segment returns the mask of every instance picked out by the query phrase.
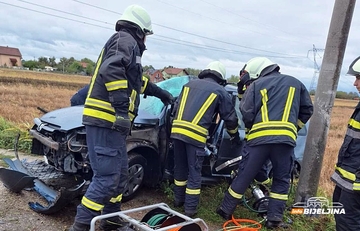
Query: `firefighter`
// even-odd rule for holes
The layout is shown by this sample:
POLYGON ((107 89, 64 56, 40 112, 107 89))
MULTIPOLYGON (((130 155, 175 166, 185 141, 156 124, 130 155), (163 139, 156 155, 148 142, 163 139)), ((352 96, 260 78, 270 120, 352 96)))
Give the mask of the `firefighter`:
MULTIPOLYGON (((344 141, 339 151, 338 160, 335 167, 335 171, 331 177, 331 180, 336 183, 333 195, 333 202, 341 203, 345 211, 345 214, 335 214, 336 228, 337 231, 351 231, 360 230, 360 103, 358 103, 349 121, 344 141)), ((348 74, 356 77, 354 85, 360 93, 360 57, 357 57, 351 64, 347 73, 348 74)))
MULTIPOLYGON (((267 196, 270 179, 268 176, 269 170, 270 160, 267 160, 255 177, 255 182, 259 184, 262 191, 267 194, 265 195, 267 196)), ((244 73, 244 69, 243 67, 240 71, 239 76, 240 76, 240 80, 237 84, 238 98, 240 102, 243 96, 243 95, 252 82, 253 82, 258 78, 250 78, 250 76, 248 75, 244 75, 247 73, 244 73)), ((237 174, 242 170, 244 169, 245 164, 248 157, 249 153, 247 150, 246 143, 246 139, 244 145, 241 151, 242 161, 239 162, 239 167, 237 173, 237 174)), ((247 130, 246 133, 248 132, 247 130)))
POLYGON ((173 112, 174 118, 172 125, 171 134, 174 144, 174 158, 175 162, 174 171, 174 180, 175 184, 174 191, 175 196, 174 203, 174 207, 180 207, 184 205, 185 216, 193 217, 197 212, 197 208, 199 201, 201 186, 201 171, 203 160, 206 155, 205 148, 206 143, 209 132, 210 125, 216 121, 218 113, 225 123, 227 131, 232 138, 232 142, 237 144, 241 143, 238 131, 238 120, 230 94, 223 88, 226 84, 225 76, 226 74, 225 66, 219 61, 215 61, 210 63, 198 76, 199 79, 192 80, 184 86, 174 106, 173 112))
POLYGON ((89 87, 89 83, 82 88, 80 89, 71 97, 70 102, 71 106, 85 105, 84 104, 88 93, 89 87))
POLYGON ((226 219, 230 219, 237 205, 248 187, 267 159, 271 160, 273 168, 273 179, 271 189, 269 195, 269 201, 265 226, 270 229, 280 227, 288 227, 282 220, 288 195, 293 159, 294 148, 296 144, 297 133, 309 119, 313 112, 313 105, 309 93, 303 84, 297 79, 291 76, 279 73, 280 67, 265 57, 257 57, 248 61, 243 70, 244 78, 247 74, 250 79, 257 79, 246 90, 240 103, 240 110, 242 114, 245 127, 248 131, 246 138, 247 151, 249 152, 248 158, 243 170, 239 173, 225 193, 224 199, 216 211, 221 216, 226 219))
MULTIPOLYGON (((77 212, 74 223, 70 229, 72 231, 82 231, 89 230, 92 218, 98 215, 111 213, 120 211, 122 195, 128 176, 128 159, 126 145, 126 138, 131 129, 132 122, 137 114, 139 102, 139 94, 151 95, 160 98, 164 104, 172 103, 173 98, 171 94, 148 81, 142 74, 141 58, 145 48, 145 37, 153 33, 150 16, 145 9, 137 5, 129 5, 115 25, 116 31, 106 43, 101 52, 96 65, 95 71, 90 83, 89 92, 84 106, 83 117, 83 123, 86 128, 86 135, 89 157, 93 172, 93 178, 86 192, 77 208, 77 212)), ((100 228, 106 231, 120 228, 127 225, 117 216, 101 220, 100 228)))

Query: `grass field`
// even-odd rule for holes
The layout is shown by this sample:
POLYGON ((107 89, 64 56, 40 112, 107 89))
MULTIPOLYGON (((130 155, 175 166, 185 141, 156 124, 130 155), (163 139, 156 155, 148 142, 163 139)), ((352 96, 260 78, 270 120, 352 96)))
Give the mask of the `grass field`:
MULTIPOLYGON (((15 124, 22 129, 30 128, 33 123, 33 118, 43 115, 37 108, 38 106, 49 111, 59 108, 70 106, 70 97, 80 88, 90 81, 89 77, 25 71, 20 71, 4 69, 0 69, 0 102, 2 106, 0 109, 0 117, 15 124)), ((349 118, 357 104, 357 100, 344 100, 336 99, 332 110, 330 127, 327 139, 327 143, 325 151, 320 180, 319 190, 323 196, 331 197, 334 185, 329 179, 333 171, 335 163, 337 159, 338 152, 343 140, 349 118)), ((332 217, 324 217, 320 220, 311 220, 313 218, 305 218, 298 221, 294 225, 300 228, 295 230, 334 230, 326 228, 333 223, 332 217), (308 225, 309 221, 312 221, 311 226, 308 225)), ((214 204, 205 203, 204 208, 209 205, 212 214, 222 197, 227 186, 224 185, 219 188, 213 188, 205 191, 201 198, 208 197, 214 197, 214 204)), ((209 215, 210 219, 215 219, 214 222, 220 222, 220 218, 215 215, 209 215)), ((235 215, 243 216, 244 209, 235 215)), ((211 212, 199 210, 199 213, 206 214, 211 212)))

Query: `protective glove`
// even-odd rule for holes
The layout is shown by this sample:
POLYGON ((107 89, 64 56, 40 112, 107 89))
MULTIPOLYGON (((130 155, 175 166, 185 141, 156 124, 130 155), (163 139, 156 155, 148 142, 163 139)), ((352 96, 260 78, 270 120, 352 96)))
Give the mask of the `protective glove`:
POLYGON ((158 99, 159 97, 165 106, 166 106, 166 105, 174 103, 174 99, 175 100, 171 93, 168 92, 168 91, 161 89, 161 90, 158 95, 158 99))
POLYGON ((123 116, 117 115, 116 114, 116 119, 114 123, 113 124, 112 129, 119 131, 122 135, 128 135, 130 132, 131 126, 131 122, 129 118, 124 118, 123 116))
POLYGON ((238 132, 234 133, 236 134, 229 135, 231 136, 230 139, 231 146, 236 146, 241 145, 242 141, 241 143, 240 137, 238 132))
POLYGON ((242 71, 240 71, 240 80, 237 84, 238 88, 237 91, 238 89, 238 94, 240 95, 244 94, 244 93, 247 88, 247 87, 254 81, 250 79, 250 75, 249 74, 245 72, 246 73, 242 73, 242 71))

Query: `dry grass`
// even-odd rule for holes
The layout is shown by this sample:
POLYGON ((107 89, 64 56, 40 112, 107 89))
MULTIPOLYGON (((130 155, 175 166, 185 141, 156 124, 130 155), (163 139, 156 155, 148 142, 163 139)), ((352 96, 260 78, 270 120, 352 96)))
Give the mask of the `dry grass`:
MULTIPOLYGON (((37 108, 38 106, 48 110, 53 110, 59 108, 70 106, 70 98, 79 88, 88 83, 90 79, 88 77, 37 72, 0 69, 0 116, 10 121, 20 124, 25 124, 32 125, 34 118, 42 115, 37 108)), ((334 185, 329 179, 332 173, 336 162, 339 149, 342 143, 347 126, 347 123, 357 103, 355 100, 348 100, 336 99, 332 111, 330 127, 324 157, 320 180, 320 188, 327 196, 331 196, 334 185)))
POLYGON ((0 116, 10 121, 23 124, 32 124, 33 119, 43 114, 36 107, 40 107, 48 110, 52 110, 65 107, 70 106, 70 98, 75 92, 90 81, 89 77, 78 76, 74 75, 65 75, 59 74, 24 71, 19 71, 3 69, 0 69, 0 116), (36 78, 38 74, 39 78, 36 78))
POLYGON ((336 99, 334 105, 332 112, 331 117, 330 127, 328 135, 327 140, 322 167, 319 184, 322 191, 328 196, 332 196, 334 185, 330 179, 330 177, 334 171, 334 167, 337 161, 338 153, 343 141, 349 119, 353 112, 355 107, 359 103, 355 100, 346 100, 336 99))

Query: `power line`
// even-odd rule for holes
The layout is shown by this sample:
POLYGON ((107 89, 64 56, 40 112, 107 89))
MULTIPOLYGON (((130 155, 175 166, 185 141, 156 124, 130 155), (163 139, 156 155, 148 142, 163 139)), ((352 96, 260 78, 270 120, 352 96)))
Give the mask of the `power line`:
MULTIPOLYGON (((156 0, 164 4, 166 4, 175 8, 181 9, 182 10, 188 13, 190 13, 201 16, 202 17, 210 19, 214 21, 222 23, 227 25, 234 26, 238 27, 239 28, 243 28, 238 26, 240 25, 232 25, 227 22, 222 21, 218 19, 215 19, 211 17, 195 12, 189 10, 182 7, 177 6, 173 4, 171 4, 165 1, 160 0, 156 0)), ((260 33, 262 32, 252 30, 248 28, 246 28, 246 32, 247 31, 263 35, 265 35, 269 36, 268 34, 260 33)), ((270 35, 277 38, 279 38, 276 36, 270 35)))
MULTIPOLYGON (((229 45, 231 45, 243 48, 259 51, 270 53, 283 55, 288 56, 296 56, 294 55, 290 55, 288 54, 271 51, 264 50, 241 45, 215 39, 200 35, 192 33, 177 29, 167 26, 162 25, 152 22, 152 24, 171 30, 172 30, 183 33, 198 37, 221 43, 229 45)), ((118 15, 119 15, 119 13, 91 4, 87 3, 77 0, 73 0, 73 1, 90 6, 94 8, 95 8, 110 12, 115 13, 118 15)))
POLYGON ((93 26, 105 29, 109 29, 109 28, 102 26, 86 22, 77 20, 76 19, 72 19, 61 16, 48 13, 32 9, 31 9, 24 7, 3 2, 0 1, 0 3, 11 6, 31 11, 42 14, 59 18, 76 22, 93 26))
MULTIPOLYGON (((175 39, 169 37, 163 36, 160 37, 170 39, 172 40, 156 39, 159 41, 167 42, 172 43, 199 48, 205 49, 208 50, 212 50, 222 52, 237 54, 260 55, 259 54, 253 53, 243 52, 231 50, 228 49, 215 47, 202 44, 193 43, 193 42, 184 41, 176 39, 177 42, 172 41, 175 39)), ((280 58, 296 58, 294 59, 301 58, 302 60, 302 57, 298 57, 278 56, 267 55, 267 57, 280 58)))
POLYGON ((210 3, 204 0, 199 0, 218 9, 221 9, 237 16, 252 22, 256 24, 258 24, 266 27, 270 27, 276 30, 290 35, 293 35, 289 33, 288 32, 284 31, 281 30, 276 27, 259 22, 244 16, 236 13, 232 11, 222 7, 214 4, 212 3, 210 3))
MULTIPOLYGON (((212 50, 222 52, 232 53, 237 54, 241 54, 260 55, 257 53, 255 53, 236 51, 222 48, 200 44, 195 43, 187 41, 180 40, 178 39, 160 35, 155 35, 155 37, 157 36, 162 37, 168 39, 170 39, 170 41, 164 40, 162 40, 158 38, 153 38, 154 40, 165 41, 169 43, 177 44, 187 46, 189 46, 198 48, 212 50), (177 41, 179 42, 174 42, 177 41)), ((106 27, 95 24, 77 20, 53 14, 24 7, 7 3, 1 2, 0 0, 0 3, 11 6, 38 13, 50 16, 59 18, 76 22, 109 30, 113 30, 113 28, 106 27)), ((51 10, 63 13, 82 18, 89 19, 89 18, 84 16, 78 15, 64 11, 60 11, 60 10, 36 4, 33 5, 51 10)), ((302 58, 304 57, 277 56, 271 55, 267 55, 268 57, 285 58, 302 58)), ((108 22, 92 19, 94 21, 109 24, 108 22)), ((29 2, 22 0, 17 0, 22 2, 29 3, 29 2)))
POLYGON ((53 9, 55 8, 48 7, 38 4, 31 2, 30 2, 23 0, 18 0, 18 1, 33 5, 43 8, 59 12, 70 15, 77 17, 78 17, 90 20, 92 21, 101 22, 101 23, 113 25, 114 24, 111 24, 105 21, 102 21, 88 17, 84 16, 82 16, 72 13, 64 11, 57 9, 53 9))

